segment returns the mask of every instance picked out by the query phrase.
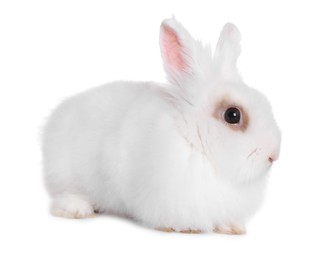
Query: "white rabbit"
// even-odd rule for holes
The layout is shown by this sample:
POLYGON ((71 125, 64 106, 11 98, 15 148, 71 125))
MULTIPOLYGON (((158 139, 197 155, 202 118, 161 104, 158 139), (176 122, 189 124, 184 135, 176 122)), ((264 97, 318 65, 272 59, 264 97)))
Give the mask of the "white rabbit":
POLYGON ((244 84, 235 65, 240 52, 240 33, 234 25, 226 24, 222 30, 218 44, 213 56, 209 47, 196 40, 173 18, 162 22, 160 34, 160 46, 169 84, 138 82, 116 82, 95 88, 67 99, 54 111, 44 129, 43 146, 45 183, 52 199, 51 211, 54 215, 72 218, 82 218, 101 212, 127 216, 146 226, 165 231, 188 232, 219 232, 231 234, 245 233, 245 222, 258 208, 263 198, 267 173, 272 163, 279 155, 281 136, 267 99, 257 91, 244 84))

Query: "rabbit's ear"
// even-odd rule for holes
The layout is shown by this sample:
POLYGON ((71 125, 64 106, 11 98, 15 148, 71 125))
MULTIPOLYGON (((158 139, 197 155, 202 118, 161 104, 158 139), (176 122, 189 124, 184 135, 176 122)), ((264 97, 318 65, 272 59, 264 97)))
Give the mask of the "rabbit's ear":
POLYGON ((231 23, 227 23, 222 29, 218 43, 216 47, 215 54, 215 58, 219 62, 223 75, 229 76, 233 76, 237 71, 236 63, 241 51, 240 43, 241 39, 241 35, 237 27, 231 23))
POLYGON ((192 70, 193 56, 192 54, 194 46, 195 41, 192 37, 184 28, 184 27, 173 18, 162 21, 160 33, 160 44, 161 52, 165 70, 167 74, 169 81, 174 84, 181 86, 186 80, 193 72, 192 70))

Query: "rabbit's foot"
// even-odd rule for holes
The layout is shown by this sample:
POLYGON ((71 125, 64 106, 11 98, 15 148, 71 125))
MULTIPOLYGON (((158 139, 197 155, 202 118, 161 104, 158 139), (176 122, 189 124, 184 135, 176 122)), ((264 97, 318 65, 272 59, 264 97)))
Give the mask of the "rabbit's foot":
POLYGON ((246 233, 246 230, 244 225, 238 224, 233 224, 229 225, 223 225, 217 226, 214 230, 214 232, 223 234, 236 235, 241 235, 246 233))
POLYGON ((59 195, 55 197, 54 196, 53 202, 51 206, 51 214, 55 216, 69 218, 85 218, 94 217, 95 213, 93 208, 91 204, 84 199, 77 195, 69 194, 62 194, 64 195, 59 195))

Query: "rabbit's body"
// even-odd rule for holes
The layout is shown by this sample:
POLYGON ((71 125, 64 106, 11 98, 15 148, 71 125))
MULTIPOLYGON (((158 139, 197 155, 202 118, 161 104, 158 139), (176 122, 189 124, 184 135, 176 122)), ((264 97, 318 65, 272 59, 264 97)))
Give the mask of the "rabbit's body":
POLYGON ((54 199, 52 212, 68 216, 76 217, 90 214, 90 207, 98 211, 130 216, 154 228, 174 228, 179 231, 188 229, 195 230, 210 231, 219 226, 232 224, 241 225, 246 217, 256 209, 262 196, 257 193, 262 193, 262 187, 254 189, 254 185, 261 186, 262 181, 241 189, 219 179, 207 157, 181 137, 182 131, 179 127, 183 121, 181 115, 166 98, 165 90, 158 86, 148 83, 117 82, 88 91, 64 101, 53 114, 48 123, 44 140, 46 184, 54 199), (86 201, 91 206, 87 208, 83 202, 80 208, 66 208, 61 203, 72 197, 86 201))
POLYGON ((238 33, 232 25, 226 26, 215 58, 197 42, 173 19, 162 24, 161 45, 164 62, 171 84, 165 85, 149 83, 116 82, 84 92, 66 100, 54 111, 45 128, 43 145, 45 181, 53 200, 51 209, 53 214, 68 217, 84 217, 100 212, 129 216, 147 226, 164 230, 187 231, 218 231, 228 233, 244 233, 244 223, 259 206, 263 196, 267 172, 273 160, 277 158, 280 144, 280 133, 274 121, 270 107, 262 95, 246 86, 237 75, 234 61, 238 55, 238 33))

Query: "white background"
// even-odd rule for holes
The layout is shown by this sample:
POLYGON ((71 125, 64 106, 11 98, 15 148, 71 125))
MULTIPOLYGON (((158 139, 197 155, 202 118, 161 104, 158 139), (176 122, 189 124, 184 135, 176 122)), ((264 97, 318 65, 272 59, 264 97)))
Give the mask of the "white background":
POLYGON ((219 259, 328 259, 328 222, 327 117, 327 100, 328 22, 327 10, 324 1, 209 1, 205 0, 121 1, 0 1, 0 226, 0 259, 219 259), (263 207, 248 225, 248 234, 243 236, 232 236, 212 234, 192 235, 161 233, 143 228, 127 220, 106 216, 85 220, 69 220, 52 217, 48 212, 48 199, 42 181, 39 133, 47 115, 64 97, 106 82, 120 79, 165 81, 158 45, 159 24, 173 13, 194 36, 215 45, 222 27, 228 21, 235 23, 242 33, 242 55, 238 64, 246 83, 265 93, 271 101, 278 122, 282 129, 283 137, 281 156, 274 166, 269 183, 268 195, 263 207))

